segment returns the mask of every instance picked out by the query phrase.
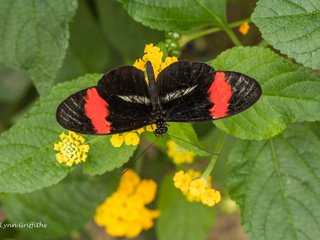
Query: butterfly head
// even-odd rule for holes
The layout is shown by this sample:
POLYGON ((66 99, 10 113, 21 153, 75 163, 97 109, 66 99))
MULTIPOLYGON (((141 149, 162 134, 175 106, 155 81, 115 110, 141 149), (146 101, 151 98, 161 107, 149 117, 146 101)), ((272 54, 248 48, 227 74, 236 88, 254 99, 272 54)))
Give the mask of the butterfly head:
POLYGON ((165 117, 165 113, 162 111, 159 110, 155 112, 154 117, 154 122, 156 125, 155 134, 158 135, 162 135, 168 131, 168 124, 166 122, 165 117))
POLYGON ((157 127, 155 131, 156 136, 161 135, 162 135, 168 131, 168 127, 164 126, 158 127, 158 124, 157 127))

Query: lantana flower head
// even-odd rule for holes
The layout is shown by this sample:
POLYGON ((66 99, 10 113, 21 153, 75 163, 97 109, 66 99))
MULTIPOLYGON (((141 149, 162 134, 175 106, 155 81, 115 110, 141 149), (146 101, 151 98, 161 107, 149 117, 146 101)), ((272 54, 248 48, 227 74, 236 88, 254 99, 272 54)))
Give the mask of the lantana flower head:
POLYGON ((185 172, 181 170, 176 173, 173 179, 175 187, 181 190, 181 191, 186 197, 188 201, 195 201, 200 202, 206 205, 211 207, 220 202, 221 200, 221 195, 219 191, 211 187, 211 179, 210 177, 206 179, 200 176, 200 172, 195 171, 193 170, 189 172, 185 172))
POLYGON ((128 170, 122 175, 118 189, 118 190, 105 200, 105 202, 98 207, 94 216, 94 220, 99 226, 104 227, 108 234, 115 237, 124 237, 133 238, 140 234, 144 230, 150 229, 154 225, 153 221, 161 214, 158 210, 152 210, 147 208, 146 205, 150 203, 154 200, 156 194, 157 184, 152 180, 141 180, 139 176, 132 170, 128 170))
POLYGON ((71 167, 74 164, 78 164, 81 162, 85 162, 90 148, 88 144, 85 144, 85 139, 81 136, 72 131, 68 131, 68 134, 62 133, 59 136, 59 137, 61 141, 57 143, 54 144, 54 150, 57 151, 56 156, 57 161, 62 164, 66 164, 66 165, 71 167))

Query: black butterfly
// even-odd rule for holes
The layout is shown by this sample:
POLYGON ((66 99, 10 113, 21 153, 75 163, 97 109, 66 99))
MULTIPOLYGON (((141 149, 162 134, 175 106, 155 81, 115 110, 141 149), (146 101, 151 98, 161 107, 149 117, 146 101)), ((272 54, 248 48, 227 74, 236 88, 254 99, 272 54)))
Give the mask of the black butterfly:
POLYGON ((146 68, 148 84, 142 71, 132 66, 121 66, 106 73, 99 81, 97 85, 80 91, 72 95, 62 102, 58 107, 56 115, 58 123, 65 128, 76 132, 88 134, 112 134, 130 131, 155 123, 156 125, 155 133, 162 136, 167 130, 168 122, 183 122, 210 121, 234 115, 245 110, 254 104, 259 98, 261 94, 261 88, 257 81, 241 73, 225 71, 216 71, 210 66, 204 63, 187 61, 180 61, 172 64, 159 73, 156 80, 151 63, 147 61, 146 68))

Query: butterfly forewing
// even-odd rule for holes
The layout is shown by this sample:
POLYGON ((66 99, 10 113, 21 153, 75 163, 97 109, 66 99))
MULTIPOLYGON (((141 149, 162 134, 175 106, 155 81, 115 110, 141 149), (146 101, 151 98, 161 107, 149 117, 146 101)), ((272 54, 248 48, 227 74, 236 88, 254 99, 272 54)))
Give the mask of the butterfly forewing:
POLYGON ((222 72, 227 80, 232 89, 232 94, 228 102, 228 115, 233 115, 241 112, 247 109, 253 105, 260 97, 262 92, 261 88, 258 82, 251 78, 241 73, 235 72, 225 71, 227 72, 222 72))
POLYGON ((185 122, 200 121, 206 121, 218 119, 233 115, 243 111, 255 103, 259 98, 261 94, 261 89, 258 83, 253 79, 243 74, 235 72, 225 72, 221 71, 215 72, 212 67, 204 63, 184 61, 180 61, 172 64, 161 72, 157 79, 157 83, 159 91, 159 95, 163 109, 167 114, 167 121, 185 122))
POLYGON ((98 83, 98 86, 86 89, 78 92, 72 95, 59 105, 57 112, 57 120, 62 126, 73 131, 90 134, 111 134, 124 132, 140 128, 152 123, 151 113, 152 109, 149 96, 147 84, 142 71, 130 66, 123 66, 110 71, 103 76, 98 83))
POLYGON ((158 76, 157 83, 159 96, 162 108, 166 112, 168 121, 186 122, 193 121, 203 121, 211 119, 208 115, 209 110, 213 105, 208 100, 208 95, 206 93, 212 81, 214 74, 214 69, 208 65, 203 63, 186 61, 181 61, 172 64, 161 72, 158 76))

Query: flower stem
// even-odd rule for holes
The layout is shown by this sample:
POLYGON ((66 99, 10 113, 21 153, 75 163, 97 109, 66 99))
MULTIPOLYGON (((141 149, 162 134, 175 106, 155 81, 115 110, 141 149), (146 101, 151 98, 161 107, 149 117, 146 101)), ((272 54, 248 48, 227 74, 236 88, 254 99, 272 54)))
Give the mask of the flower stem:
MULTIPOLYGON (((202 176, 203 178, 207 179, 208 177, 211 173, 219 156, 219 155, 214 155, 211 159, 207 167, 203 173, 202 176)), ((220 137, 217 144, 215 148, 215 152, 218 154, 220 154, 221 151, 223 147, 226 133, 221 133, 220 137)))
MULTIPOLYGON (((182 36, 180 40, 180 45, 181 47, 185 45, 187 43, 197 38, 213 33, 221 31, 222 29, 215 27, 212 28, 202 29, 198 31, 194 32, 187 33, 183 35, 182 36)), ((244 22, 249 22, 251 21, 250 18, 249 18, 234 22, 229 24, 229 30, 233 36, 231 36, 227 33, 228 35, 235 44, 235 45, 239 45, 240 43, 240 42, 232 31, 231 28, 234 28, 239 26, 244 22)), ((227 29, 226 32, 228 31, 227 29)))
POLYGON ((231 40, 236 46, 240 46, 242 45, 240 41, 237 37, 235 33, 233 32, 231 28, 226 28, 228 29, 225 29, 226 34, 228 35, 231 40))

